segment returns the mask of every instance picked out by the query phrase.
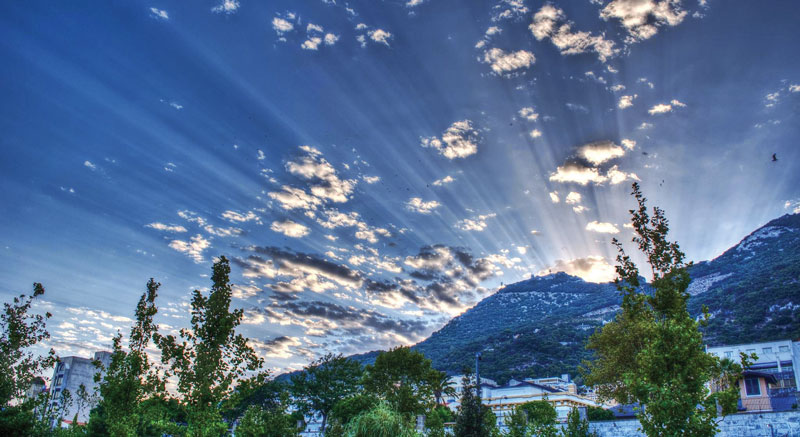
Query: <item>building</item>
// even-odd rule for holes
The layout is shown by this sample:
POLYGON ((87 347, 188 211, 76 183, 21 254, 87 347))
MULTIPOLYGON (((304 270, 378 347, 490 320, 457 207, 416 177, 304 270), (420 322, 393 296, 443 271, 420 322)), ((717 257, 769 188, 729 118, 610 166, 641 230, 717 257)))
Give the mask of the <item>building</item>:
POLYGON ((25 394, 26 399, 36 399, 41 393, 46 391, 46 384, 45 380, 41 377, 37 376, 31 382, 31 384, 25 394))
POLYGON ((55 367, 50 388, 50 403, 52 407, 57 407, 61 401, 64 390, 68 390, 73 400, 62 417, 71 423, 77 412, 79 424, 88 422, 90 406, 78 411, 79 405, 75 402, 80 385, 84 385, 88 394, 93 394, 97 386, 94 380, 94 375, 99 371, 92 362, 96 360, 101 362, 104 368, 110 364, 111 353, 106 351, 95 352, 93 359, 75 356, 61 357, 55 367))
MULTIPOLYGON (((498 423, 501 427, 505 425, 505 417, 511 414, 515 407, 526 402, 544 400, 552 404, 556 411, 558 421, 565 422, 570 411, 575 408, 600 406, 596 401, 578 394, 576 384, 570 380, 568 374, 560 377, 516 380, 512 379, 506 385, 499 385, 494 381, 481 377, 481 393, 482 403, 490 407, 497 417, 498 423)), ((462 376, 453 376, 449 380, 456 393, 455 396, 445 397, 445 402, 448 407, 455 411, 460 404, 460 394, 463 389, 462 376)))

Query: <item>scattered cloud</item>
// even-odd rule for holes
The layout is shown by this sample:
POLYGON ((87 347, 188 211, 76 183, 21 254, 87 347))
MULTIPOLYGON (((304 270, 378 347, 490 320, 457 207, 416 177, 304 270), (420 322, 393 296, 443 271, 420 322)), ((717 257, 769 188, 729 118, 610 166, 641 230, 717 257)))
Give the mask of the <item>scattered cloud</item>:
POLYGON ((569 192, 565 199, 565 203, 570 204, 580 204, 582 200, 582 196, 580 193, 574 192, 569 192))
POLYGON ((260 218, 253 211, 249 211, 245 213, 241 213, 237 211, 227 210, 222 213, 221 217, 233 223, 241 223, 246 222, 253 221, 260 224, 261 222, 260 218))
POLYGON ((394 36, 391 33, 382 29, 375 29, 368 32, 367 33, 372 40, 377 43, 386 45, 388 48, 389 44, 389 40, 394 36))
POLYGON ((620 232, 618 228, 614 224, 605 222, 592 221, 587 224, 585 228, 587 231, 599 233, 616 234, 620 232))
POLYGON ((682 22, 688 13, 681 8, 681 0, 612 0, 600 11, 600 17, 605 20, 614 19, 619 20, 621 25, 626 29, 629 35, 625 42, 632 43, 650 38, 658 32, 658 28, 664 25, 676 26, 682 22))
POLYGON ((614 85, 609 88, 611 91, 616 92, 622 91, 626 89, 625 85, 619 84, 615 84, 617 85, 614 85))
POLYGON ((429 214, 441 205, 437 200, 425 201, 418 197, 413 197, 406 202, 406 209, 415 212, 423 214, 429 214))
POLYGON ((558 192, 556 191, 554 191, 549 193, 549 197, 550 197, 552 203, 558 203, 560 202, 560 198, 558 192))
POLYGON ((653 127, 653 124, 646 122, 642 122, 638 127, 637 129, 640 130, 644 130, 649 129, 653 127))
POLYGON ((281 233, 289 237, 296 238, 300 238, 305 236, 310 233, 310 229, 306 226, 302 224, 287 219, 280 221, 274 221, 271 226, 271 230, 275 232, 281 233))
POLYGON ((595 52, 602 63, 619 52, 612 40, 605 39, 604 35, 594 35, 589 32, 572 32, 572 23, 567 20, 563 10, 547 3, 534 16, 533 21, 529 28, 537 40, 550 39, 563 55, 571 55, 591 52, 595 52))
POLYGON ((294 28, 294 24, 288 20, 278 17, 274 17, 272 21, 272 26, 273 28, 279 36, 283 35, 285 33, 292 31, 294 28))
POLYGON ((190 241, 177 240, 173 240, 169 243, 169 247, 179 252, 183 253, 192 258, 195 263, 200 263, 204 261, 203 252, 206 248, 210 247, 210 240, 206 239, 201 234, 197 234, 191 238, 190 241))
POLYGON ((381 180, 380 176, 362 176, 362 180, 363 180, 368 184, 373 184, 378 182, 381 180))
POLYGON ((305 50, 310 50, 317 51, 319 46, 322 42, 322 38, 318 37, 311 37, 305 41, 301 44, 301 48, 305 50))
POLYGON ((541 131, 537 129, 534 129, 529 132, 529 136, 534 139, 542 136, 542 132, 541 131))
POLYGON ((789 92, 796 93, 796 92, 800 92, 800 84, 793 84, 789 86, 789 92))
POLYGON ((519 116, 526 120, 531 121, 537 121, 539 117, 539 114, 534 111, 536 110, 532 107, 522 107, 518 112, 519 116))
POLYGON ((339 36, 332 33, 327 33, 324 38, 324 41, 326 45, 333 45, 339 40, 339 36))
POLYGON ((165 10, 158 9, 154 7, 150 7, 152 8, 149 8, 152 17, 162 20, 168 20, 169 18, 168 12, 165 10))
POLYGON ((535 56, 531 52, 524 50, 520 50, 512 52, 505 52, 501 49, 497 48, 493 48, 484 52, 483 58, 483 62, 489 64, 493 72, 499 75, 506 74, 520 69, 527 68, 535 63, 535 56))
POLYGON ((83 165, 93 171, 97 170, 97 166, 91 162, 87 160, 85 161, 84 161, 83 165))
POLYGON ((213 12, 218 13, 233 14, 239 9, 240 5, 238 0, 223 0, 220 4, 216 6, 211 9, 213 12))
POLYGON ((612 167, 603 175, 598 168, 590 167, 585 166, 579 163, 567 163, 562 166, 558 166, 555 172, 551 173, 549 180, 555 182, 572 183, 576 183, 580 185, 586 185, 590 183, 601 184, 607 181, 614 185, 621 183, 627 180, 640 180, 634 173, 627 173, 620 171, 616 165, 612 167))
POLYGON ((582 146, 578 149, 578 155, 594 165, 599 165, 610 160, 624 156, 625 150, 621 147, 610 141, 599 141, 597 142, 589 143, 582 146))
POLYGON ((146 227, 162 231, 169 232, 173 232, 180 233, 187 232, 187 230, 184 226, 178 225, 169 225, 158 222, 154 222, 146 225, 146 227))
POLYGON ((615 270, 613 266, 609 264, 605 258, 600 256, 588 256, 588 257, 565 260, 558 259, 553 266, 538 272, 540 276, 558 272, 562 272, 579 277, 586 281, 591 282, 600 283, 613 281, 616 276, 615 270))
POLYGON ((618 108, 623 109, 633 106, 633 100, 637 97, 637 93, 632 95, 624 95, 620 97, 618 104, 618 108))
POLYGON ((452 176, 448 175, 443 178, 436 180, 432 183, 432 185, 437 186, 443 186, 450 183, 454 182, 455 180, 452 176))
POLYGON ((323 26, 317 25, 313 23, 308 23, 306 30, 307 33, 311 33, 315 32, 322 33, 324 32, 323 26))
POLYGON ((492 213, 484 215, 479 215, 472 218, 466 219, 461 220, 456 223, 455 227, 462 230, 467 231, 482 231, 486 229, 487 225, 486 221, 487 219, 496 217, 496 213, 492 213))
POLYGON ((685 104, 677 100, 673 99, 669 104, 660 103, 653 106, 653 107, 647 111, 651 115, 661 114, 671 112, 675 108, 682 107, 686 107, 685 104))
POLYGON ((436 149, 439 153, 449 159, 465 158, 476 153, 479 139, 478 131, 474 128, 470 120, 462 120, 454 123, 442 134, 441 139, 436 137, 421 138, 421 146, 423 147, 436 149))
POLYGON ((633 150, 637 144, 635 140, 627 139, 622 139, 621 141, 621 145, 627 149, 629 150, 633 150))
POLYGON ((787 209, 791 210, 793 214, 800 214, 800 200, 787 200, 784 205, 784 208, 787 209))

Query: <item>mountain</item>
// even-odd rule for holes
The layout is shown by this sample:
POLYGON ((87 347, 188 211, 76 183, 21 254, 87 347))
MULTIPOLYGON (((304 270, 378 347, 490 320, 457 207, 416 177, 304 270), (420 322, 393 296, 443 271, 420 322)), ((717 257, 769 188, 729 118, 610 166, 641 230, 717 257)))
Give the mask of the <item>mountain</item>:
MULTIPOLYGON (((434 367, 452 374, 460 373, 464 367, 474 365, 475 352, 482 352, 481 374, 502 382, 510 378, 551 376, 566 373, 576 376, 581 360, 591 358, 591 353, 585 349, 587 339, 595 329, 614 317, 621 299, 614 285, 589 283, 564 273, 545 275, 506 286, 454 319, 415 347, 433 361, 434 367)), ((707 307, 712 317, 704 331, 706 340, 710 345, 752 342, 800 337, 800 213, 775 219, 744 238, 741 242, 713 260, 697 263, 690 267, 691 276, 689 310, 695 316, 701 314, 703 305, 707 307)), ((355 357, 363 362, 373 361, 377 351, 355 357)))

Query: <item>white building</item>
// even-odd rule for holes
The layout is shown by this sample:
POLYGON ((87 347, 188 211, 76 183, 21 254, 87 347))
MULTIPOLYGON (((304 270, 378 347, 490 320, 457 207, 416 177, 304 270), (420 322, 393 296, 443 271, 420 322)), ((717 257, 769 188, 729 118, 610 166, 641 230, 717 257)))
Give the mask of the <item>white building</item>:
POLYGON ((104 368, 108 366, 110 362, 111 353, 106 351, 95 352, 93 359, 74 356, 60 357, 53 374, 50 390, 50 402, 53 407, 57 406, 65 389, 69 391, 73 401, 64 414, 63 419, 71 423, 77 412, 79 423, 87 423, 89 416, 89 411, 93 406, 89 406, 78 412, 77 394, 80 386, 84 385, 88 394, 93 394, 97 385, 94 381, 94 376, 99 370, 91 363, 96 359, 103 364, 104 368))
MULTIPOLYGON (((512 379, 506 385, 499 385, 494 381, 481 377, 481 395, 482 403, 490 407, 497 417, 499 426, 505 426, 504 418, 513 412, 514 408, 521 404, 532 401, 546 400, 553 405, 556 411, 558 421, 565 422, 571 409, 581 407, 599 407, 598 403, 577 393, 577 386, 570 380, 568 374, 559 377, 517 380, 512 379)), ((454 376, 449 379, 456 392, 455 396, 445 398, 445 404, 455 412, 460 405, 460 399, 463 388, 462 381, 463 376, 454 376)))
POLYGON ((797 365, 800 361, 800 342, 788 340, 779 340, 767 342, 746 344, 715 346, 706 348, 707 352, 722 358, 727 358, 739 363, 740 357, 740 352, 749 355, 754 352, 758 357, 749 370, 771 373, 777 378, 779 388, 791 390, 796 390, 800 385, 800 370, 797 365))

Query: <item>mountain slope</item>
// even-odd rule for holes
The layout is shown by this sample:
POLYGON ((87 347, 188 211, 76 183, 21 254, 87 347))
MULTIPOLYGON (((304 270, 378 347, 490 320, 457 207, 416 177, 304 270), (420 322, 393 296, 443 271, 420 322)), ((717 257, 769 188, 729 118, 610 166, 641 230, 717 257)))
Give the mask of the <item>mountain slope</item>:
MULTIPOLYGON (((473 365, 475 352, 482 351, 482 374, 503 381, 513 377, 545 376, 567 373, 574 375, 581 360, 592 357, 584 346, 590 334, 606 320, 612 319, 621 300, 613 284, 593 284, 563 273, 557 273, 508 285, 450 322, 415 347, 432 360, 435 367, 450 373, 459 373, 464 367, 473 365)), ((690 270, 691 277, 689 309, 693 315, 700 315, 705 304, 713 317, 704 333, 709 344, 738 343, 800 337, 800 213, 775 219, 743 239, 740 243, 713 260, 693 265, 690 270)), ((364 361, 374 359, 375 352, 358 357, 364 361)))

